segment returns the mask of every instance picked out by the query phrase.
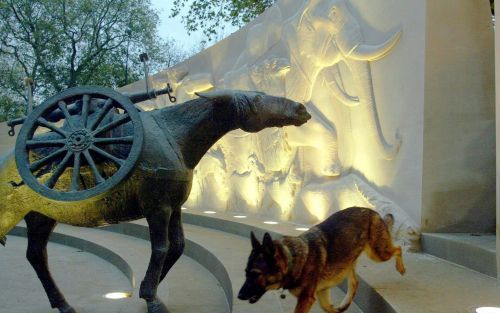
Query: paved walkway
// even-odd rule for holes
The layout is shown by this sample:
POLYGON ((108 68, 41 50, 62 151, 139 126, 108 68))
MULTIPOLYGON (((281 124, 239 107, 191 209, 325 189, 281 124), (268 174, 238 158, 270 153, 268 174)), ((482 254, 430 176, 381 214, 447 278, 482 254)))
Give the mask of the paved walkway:
MULTIPOLYGON (((291 224, 267 225, 260 220, 245 220, 245 225, 229 216, 218 215, 218 219, 196 214, 185 214, 185 226, 186 238, 193 244, 197 244, 211 253, 223 267, 212 270, 213 275, 194 260, 203 264, 203 253, 199 253, 191 259, 184 256, 167 277, 167 282, 161 285, 159 293, 168 305, 172 313, 225 313, 229 311, 223 289, 225 284, 218 278, 222 269, 229 277, 229 287, 232 291, 234 304, 233 309, 235 313, 292 312, 296 301, 291 295, 282 301, 276 292, 269 292, 256 304, 240 301, 235 298, 244 278, 244 269, 250 248, 249 232, 252 228, 260 235, 266 230, 283 234, 299 234, 291 224)), ((405 253, 404 257, 408 274, 401 277, 394 267, 394 262, 375 263, 365 257, 361 258, 358 267, 358 274, 366 282, 392 307, 380 308, 380 301, 366 294, 358 294, 355 301, 363 307, 365 313, 474 313, 474 308, 481 306, 500 306, 500 284, 498 280, 463 267, 423 253, 405 253)), ((69 247, 50 243, 50 260, 57 279, 70 300, 80 312, 121 313, 145 312, 144 302, 137 298, 137 283, 133 289, 135 293, 132 298, 118 301, 113 301, 102 298, 102 293, 130 287, 130 282, 122 273, 108 263, 91 254, 69 247)), ((24 257, 25 238, 9 236, 7 248, 0 248, 0 312, 19 313, 24 312, 47 313, 52 312, 39 283, 24 257)), ((150 252, 149 243, 143 239, 136 238, 129 228, 138 228, 147 233, 145 221, 140 220, 131 224, 121 224, 121 231, 132 235, 117 233, 120 229, 93 229, 77 228, 61 225, 56 228, 56 232, 83 239, 109 249, 125 260, 133 271, 133 276, 140 282, 145 271, 150 252)), ((333 292, 334 303, 339 303, 344 294, 336 288, 333 292)), ((363 312, 354 304, 347 312, 354 313, 363 312)), ((312 313, 322 312, 316 303, 312 313)))

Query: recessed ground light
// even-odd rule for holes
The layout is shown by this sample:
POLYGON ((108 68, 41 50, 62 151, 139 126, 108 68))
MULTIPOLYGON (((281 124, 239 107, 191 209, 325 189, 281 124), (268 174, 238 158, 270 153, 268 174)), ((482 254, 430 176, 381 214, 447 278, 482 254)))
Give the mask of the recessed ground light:
POLYGON ((187 210, 187 208, 185 207, 181 207, 181 210, 187 210))
POLYGON ((202 213, 209 214, 216 214, 216 212, 214 211, 205 211, 202 213))
POLYGON ((295 228, 296 230, 301 231, 308 231, 309 229, 310 228, 302 227, 299 227, 295 228))
POLYGON ((274 221, 264 221, 265 224, 274 225, 278 224, 278 222, 274 221))
POLYGON ((236 215, 232 217, 240 219, 243 219, 248 217, 244 215, 236 215))
POLYGON ((117 300, 131 297, 131 293, 123 292, 111 292, 113 293, 108 293, 104 295, 105 298, 113 300, 117 300))
POLYGON ((478 307, 475 312, 478 313, 500 313, 500 308, 498 307, 478 307))

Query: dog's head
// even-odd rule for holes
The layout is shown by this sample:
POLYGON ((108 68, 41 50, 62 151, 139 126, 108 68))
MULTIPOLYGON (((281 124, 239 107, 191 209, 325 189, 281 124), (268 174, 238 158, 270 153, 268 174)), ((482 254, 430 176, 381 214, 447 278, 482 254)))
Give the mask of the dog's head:
POLYGON ((286 263, 281 255, 282 253, 275 245, 269 233, 265 233, 262 244, 261 244, 252 231, 251 236, 252 250, 248 260, 247 266, 245 270, 246 274, 246 280, 239 292, 238 298, 245 301, 247 300, 251 303, 257 302, 267 290, 278 289, 282 286, 283 277, 286 272, 286 263))

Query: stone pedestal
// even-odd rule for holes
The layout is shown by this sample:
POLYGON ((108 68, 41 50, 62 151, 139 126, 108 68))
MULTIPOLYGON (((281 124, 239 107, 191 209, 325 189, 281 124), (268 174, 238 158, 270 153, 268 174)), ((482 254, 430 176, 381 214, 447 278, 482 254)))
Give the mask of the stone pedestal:
POLYGON ((424 142, 422 186, 422 230, 426 232, 493 232, 495 228, 495 179, 492 172, 495 166, 494 41, 488 1, 449 0, 427 1, 425 59, 425 97, 423 138, 424 142))

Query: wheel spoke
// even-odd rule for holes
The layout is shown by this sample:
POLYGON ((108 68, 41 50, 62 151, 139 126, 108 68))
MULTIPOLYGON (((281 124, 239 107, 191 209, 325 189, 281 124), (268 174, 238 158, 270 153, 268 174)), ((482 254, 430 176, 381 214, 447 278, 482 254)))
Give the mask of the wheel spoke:
POLYGON ((121 166, 124 164, 125 160, 118 158, 103 150, 93 145, 91 149, 102 156, 112 161, 116 164, 120 166, 121 166))
POLYGON ((43 117, 39 117, 37 121, 39 125, 40 125, 53 131, 61 135, 65 138, 66 138, 70 135, 68 133, 61 129, 57 127, 53 124, 49 122, 45 119, 43 117))
POLYGON ((70 151, 68 151, 66 155, 59 165, 58 165, 53 174, 47 181, 44 185, 52 189, 55 185, 62 174, 67 167, 71 157, 74 153, 70 151))
POLYGON ((100 173, 95 163, 88 150, 84 150, 83 155, 84 153, 84 156, 92 170, 95 178, 96 183, 99 184, 105 181, 105 180, 100 173))
POLYGON ((79 152, 75 153, 75 154, 73 166, 72 179, 71 184, 70 191, 78 191, 79 187, 78 183, 80 176, 80 175, 81 153, 79 152))
POLYGON ((88 95, 84 95, 82 99, 82 105, 81 120, 82 126, 83 128, 87 128, 87 124, 89 109, 90 100, 90 96, 88 95))
POLYGON ((107 131, 115 128, 130 121, 131 119, 129 115, 127 114, 123 114, 123 116, 121 116, 117 119, 94 131, 93 134, 94 136, 107 131))
POLYGON ((42 166, 58 157, 58 156, 67 151, 66 147, 63 147, 58 150, 39 160, 38 160, 30 165, 30 171, 32 172, 36 171, 42 167, 42 166))
POLYGON ((71 121, 71 117, 69 111, 68 111, 66 103, 63 101, 59 101, 58 104, 59 109, 60 109, 64 116, 68 125, 71 129, 75 129, 74 128, 71 121))
POLYGON ((133 142, 133 136, 126 136, 126 137, 106 138, 95 138, 93 139, 94 143, 101 144, 132 144, 133 142))
POLYGON ((61 145, 65 145, 66 143, 66 139, 57 139, 53 140, 30 140, 26 141, 26 147, 32 149, 32 148, 47 147, 51 147, 61 145))
POLYGON ((94 130, 97 128, 104 118, 108 113, 112 107, 113 101, 112 99, 108 99, 105 103, 103 107, 99 113, 96 119, 91 125, 90 130, 94 130))

